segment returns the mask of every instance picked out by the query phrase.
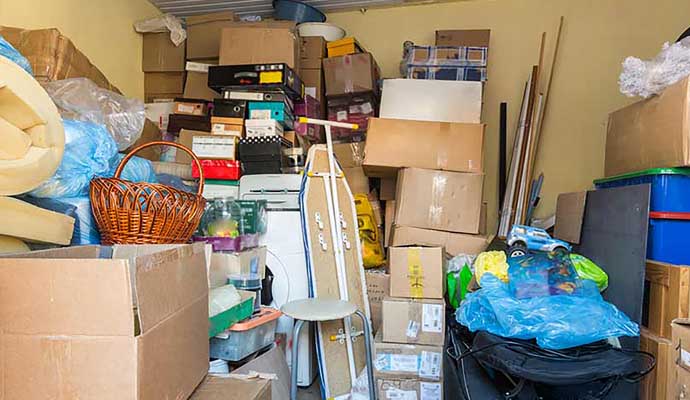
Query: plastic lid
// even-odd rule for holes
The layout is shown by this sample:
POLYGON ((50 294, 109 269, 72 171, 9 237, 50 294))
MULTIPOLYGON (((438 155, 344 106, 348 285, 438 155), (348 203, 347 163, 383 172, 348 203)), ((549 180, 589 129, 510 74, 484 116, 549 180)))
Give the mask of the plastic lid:
POLYGON ((619 175, 611 177, 594 180, 594 184, 599 184, 606 183, 623 179, 627 179, 644 176, 653 175, 686 175, 690 176, 690 168, 682 168, 656 168, 624 174, 619 175))
POLYGON ((228 329, 231 331, 245 331, 275 320, 279 318, 282 314, 282 312, 276 309, 267 307, 262 307, 260 312, 248 319, 234 324, 228 329))
POLYGON ((233 285, 237 289, 254 290, 261 289, 261 276, 258 274, 240 274, 236 275, 228 275, 228 283, 233 285))
POLYGON ((648 216, 652 219, 661 219, 682 220, 690 220, 690 212, 650 212, 648 216))

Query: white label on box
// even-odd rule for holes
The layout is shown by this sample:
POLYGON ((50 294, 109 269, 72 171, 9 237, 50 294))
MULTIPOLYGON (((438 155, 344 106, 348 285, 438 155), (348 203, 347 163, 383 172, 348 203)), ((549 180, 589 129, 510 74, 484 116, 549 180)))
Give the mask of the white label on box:
POLYGON ((387 354, 377 354, 376 360, 374 364, 375 364, 375 369, 378 371, 384 371, 388 370, 389 366, 389 359, 387 354))
POLYGON ((250 113, 250 119, 262 119, 266 120, 268 119, 272 119, 272 111, 270 110, 251 110, 250 113))
POLYGON ((419 370, 419 375, 421 378, 434 379, 440 379, 441 361, 441 353, 435 352, 431 352, 423 351, 421 355, 421 364, 419 370))
POLYGON ((417 400, 417 391, 405 391, 395 388, 390 388, 392 389, 387 389, 385 393, 386 399, 391 400, 417 400))
POLYGON ((242 131, 237 129, 227 129, 230 127, 235 125, 228 125, 221 123, 217 123, 212 125, 212 129, 211 133, 215 135, 223 136, 227 136, 240 137, 241 139, 242 131))
POLYGON ((373 111, 373 109, 370 103, 369 102, 365 102, 360 106, 362 114, 371 114, 373 111))
POLYGON ((336 115, 337 122, 338 121, 346 121, 348 116, 347 111, 338 111, 336 115))
POLYGON ((423 304, 422 327, 422 331, 425 332, 438 333, 442 333, 443 305, 437 304, 423 304))
POLYGON ((442 396, 442 389, 440 383, 436 383, 420 382, 420 400, 441 400, 442 396))
POLYGON ((687 367, 690 367, 690 352, 686 351, 686 350, 681 348, 680 355, 680 360, 683 365, 687 367))
POLYGON ((192 150, 199 158, 218 158, 235 159, 235 143, 236 141, 234 137, 213 137, 202 136, 198 137, 193 137, 192 150))
POLYGON ((213 64, 209 64, 186 61, 186 68, 184 68, 188 71, 204 73, 208 73, 209 69, 209 67, 215 65, 213 64))
POLYGON ((349 110, 350 114, 353 114, 360 113, 361 110, 360 105, 358 105, 354 104, 356 105, 351 105, 349 106, 349 110))
POLYGON ((398 372, 417 372, 418 368, 418 359, 416 355, 390 355, 390 370, 398 372))
POLYGON ((178 104, 177 109, 178 107, 178 112, 182 113, 186 113, 191 114, 195 112, 196 107, 194 106, 182 104, 178 104))
POLYGON ((317 98, 316 91, 316 87, 305 87, 305 94, 310 96, 314 98, 317 98))
POLYGON ((230 92, 229 97, 230 99, 241 100, 247 100, 262 101, 263 99, 263 93, 241 92, 230 92))
POLYGON ((406 336, 412 338, 417 338, 419 330, 419 324, 418 322, 413 320, 409 320, 408 325, 406 332, 406 336))

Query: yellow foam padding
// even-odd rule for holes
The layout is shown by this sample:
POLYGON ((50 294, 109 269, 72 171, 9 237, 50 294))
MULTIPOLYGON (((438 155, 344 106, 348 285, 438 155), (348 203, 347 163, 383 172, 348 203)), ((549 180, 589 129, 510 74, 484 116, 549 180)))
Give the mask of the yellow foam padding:
POLYGON ((15 195, 30 191, 54 174, 60 163, 64 149, 64 130, 58 110, 48 95, 34 78, 13 62, 0 56, 0 128, 0 143, 13 143, 0 153, 0 195, 15 195), (23 135, 30 139, 30 143, 20 136, 23 135))
POLYGON ((30 251, 30 249, 26 243, 19 239, 12 237, 0 235, 0 254, 24 253, 30 251))
POLYGON ((40 242, 66 245, 70 244, 74 227, 74 218, 58 213, 40 208, 15 198, 10 197, 0 196, 0 235, 10 236, 16 238, 32 242, 40 242))

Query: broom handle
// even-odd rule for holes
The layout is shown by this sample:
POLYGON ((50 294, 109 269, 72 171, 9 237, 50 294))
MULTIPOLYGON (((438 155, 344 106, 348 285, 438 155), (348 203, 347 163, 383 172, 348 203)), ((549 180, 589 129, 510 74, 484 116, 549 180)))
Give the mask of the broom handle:
POLYGON ((199 185, 197 195, 202 196, 205 180, 203 170, 200 161, 193 151, 183 145, 174 142, 162 141, 154 141, 140 145, 133 149, 122 159, 117 168, 114 175, 115 178, 120 178, 121 173, 123 170, 126 163, 139 151, 145 148, 152 147, 150 146, 165 145, 175 147, 184 151, 190 155, 197 166, 199 171, 199 185))

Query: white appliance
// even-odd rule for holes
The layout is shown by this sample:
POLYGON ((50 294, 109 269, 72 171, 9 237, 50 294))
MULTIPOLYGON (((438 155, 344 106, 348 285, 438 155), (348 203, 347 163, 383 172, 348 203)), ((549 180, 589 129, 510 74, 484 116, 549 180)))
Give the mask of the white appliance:
MULTIPOLYGON (((272 307, 279 308, 287 302, 309 297, 309 288, 304 244, 302 234, 299 198, 302 176, 294 174, 277 174, 273 175, 245 175, 240 180, 240 199, 251 200, 267 200, 267 233, 261 237, 259 244, 267 247, 266 266, 274 276, 272 287, 273 298, 272 307)), ((316 375, 318 368, 315 351, 313 329, 304 329, 300 335, 298 362, 298 386, 310 386, 316 375)), ((288 342, 286 349, 286 357, 289 365, 291 361, 291 351, 293 320, 285 315, 278 320, 277 332, 286 334, 288 342)))

